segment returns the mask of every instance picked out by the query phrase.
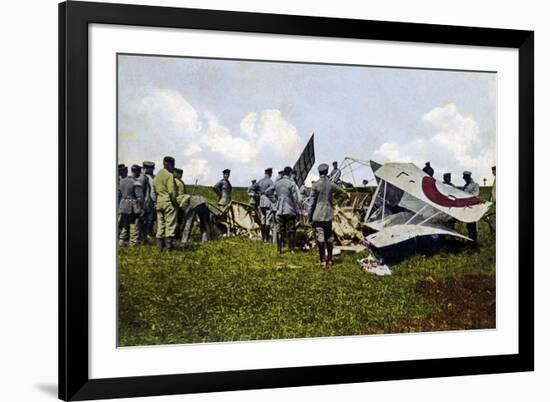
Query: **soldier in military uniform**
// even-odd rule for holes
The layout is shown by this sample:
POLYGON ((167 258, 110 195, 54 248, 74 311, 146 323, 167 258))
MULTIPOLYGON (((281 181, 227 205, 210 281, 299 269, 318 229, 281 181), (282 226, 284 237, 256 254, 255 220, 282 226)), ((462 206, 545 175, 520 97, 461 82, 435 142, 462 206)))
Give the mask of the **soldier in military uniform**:
MULTIPOLYGON (((472 175, 470 171, 463 171, 463 178, 466 184, 462 188, 462 190, 478 198, 480 194, 479 186, 473 179, 471 176, 472 175)), ((473 240, 474 246, 479 246, 478 227, 477 222, 472 222, 466 224, 468 232, 468 237, 473 240)))
POLYGON ((298 212, 299 196, 298 190, 296 184, 289 178, 292 170, 290 167, 285 167, 283 171, 283 177, 278 181, 274 185, 277 198, 277 209, 276 216, 278 228, 278 240, 277 244, 279 253, 283 252, 285 240, 287 241, 291 252, 294 252, 296 240, 296 225, 298 212))
POLYGON ((324 267, 333 265, 333 243, 334 239, 332 231, 332 222, 334 214, 333 199, 333 193, 336 191, 344 191, 338 186, 332 182, 328 176, 329 165, 322 163, 318 168, 320 177, 318 181, 314 182, 312 186, 312 192, 313 204, 309 216, 310 221, 315 229, 317 236, 317 242, 319 250, 320 265, 324 267))
MULTIPOLYGON (((126 165, 122 163, 118 165, 117 190, 117 211, 118 211, 120 204, 122 196, 120 186, 120 182, 122 179, 127 177, 128 173, 128 169, 126 165)), ((120 213, 118 213, 117 220, 117 239, 122 229, 122 225, 120 213)))
POLYGON ((434 173, 434 169, 431 167, 431 163, 428 161, 427 163, 426 161, 424 168, 422 170, 431 177, 433 177, 434 173))
POLYGON ((451 173, 444 173, 443 176, 443 183, 451 186, 455 187, 451 180, 451 173))
POLYGON ((258 180, 254 179, 251 181, 251 185, 247 188, 247 194, 249 198, 249 204, 255 208, 259 207, 258 206, 259 198, 259 194, 257 193, 256 188, 257 181, 258 180))
POLYGON ((277 197, 276 198, 274 184, 271 178, 273 172, 272 168, 266 168, 264 172, 266 176, 257 182, 254 188, 260 197, 258 206, 261 223, 260 225, 262 240, 264 243, 268 243, 270 235, 275 223, 275 213, 277 197))
POLYGON ((132 247, 139 243, 139 228, 138 219, 143 211, 143 201, 144 201, 142 185, 138 179, 141 173, 141 167, 137 165, 131 166, 132 176, 127 176, 120 179, 119 188, 121 198, 119 206, 120 222, 121 228, 119 238, 119 245, 125 245, 129 243, 132 247))
POLYGON ((222 171, 223 176, 222 179, 216 183, 213 187, 214 191, 218 197, 218 206, 223 207, 227 207, 231 203, 232 199, 232 186, 229 180, 230 174, 230 169, 226 169, 222 171))
POLYGON ((157 229, 156 235, 157 241, 157 246, 161 249, 165 247, 170 250, 173 245, 173 239, 176 233, 177 217, 177 189, 173 173, 175 168, 175 162, 174 158, 170 156, 166 156, 163 160, 163 167, 154 179, 153 184, 154 191, 156 195, 157 229))
POLYGON ((139 178, 146 182, 147 190, 144 195, 144 213, 141 220, 140 233, 141 238, 145 241, 148 237, 153 235, 153 232, 156 212, 155 209, 155 194, 153 186, 155 163, 150 161, 144 161, 142 165, 143 167, 143 175, 139 178))
POLYGON ((143 169, 140 168, 141 172, 140 176, 137 179, 141 185, 144 199, 143 204, 143 209, 138 221, 139 226, 140 238, 140 242, 144 242, 147 238, 148 232, 147 234, 146 229, 147 209, 150 208, 151 200, 151 187, 152 183, 150 183, 149 179, 146 175, 143 169))
POLYGON ((329 176, 328 176, 331 181, 336 184, 340 184, 341 182, 341 171, 338 167, 338 163, 337 161, 333 161, 332 166, 333 164, 333 168, 329 176))
POLYGON ((190 196, 185 194, 185 185, 182 179, 183 170, 178 168, 174 168, 174 180, 176 187, 176 195, 177 213, 176 238, 180 238, 182 234, 185 218, 185 210, 189 204, 189 200, 190 196))

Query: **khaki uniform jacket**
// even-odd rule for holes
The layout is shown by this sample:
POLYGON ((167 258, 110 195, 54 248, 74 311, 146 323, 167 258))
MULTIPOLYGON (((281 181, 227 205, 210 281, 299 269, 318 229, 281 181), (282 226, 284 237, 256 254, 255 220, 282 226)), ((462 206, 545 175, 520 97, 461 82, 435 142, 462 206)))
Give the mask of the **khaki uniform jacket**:
POLYGON ((313 183, 311 196, 312 198, 312 210, 310 213, 310 220, 313 222, 331 222, 334 216, 333 195, 334 191, 340 191, 340 188, 326 176, 322 176, 319 180, 313 183))
POLYGON ((156 195, 156 200, 157 208, 163 208, 169 205, 176 205, 177 191, 174 175, 164 168, 159 171, 153 182, 153 188, 156 195))

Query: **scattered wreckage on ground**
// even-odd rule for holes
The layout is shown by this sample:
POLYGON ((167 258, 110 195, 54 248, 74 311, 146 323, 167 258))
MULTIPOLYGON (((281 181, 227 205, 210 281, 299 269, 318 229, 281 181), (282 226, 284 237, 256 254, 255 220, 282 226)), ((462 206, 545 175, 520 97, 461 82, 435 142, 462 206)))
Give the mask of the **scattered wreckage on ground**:
MULTIPOLYGON (((455 230, 457 222, 471 223, 478 222, 487 212, 492 205, 456 187, 439 182, 412 163, 379 163, 348 157, 340 164, 343 175, 354 183, 341 181, 340 185, 350 196, 345 199, 335 198, 333 229, 335 240, 335 255, 345 251, 359 252, 369 250, 370 258, 357 261, 363 269, 388 274, 384 261, 416 251, 418 244, 424 242, 434 243, 441 239, 456 238, 469 242, 473 240, 455 230), (362 185, 357 185, 356 176, 361 173, 360 179, 365 177, 366 168, 376 185, 366 186, 367 180, 362 180, 362 185)), ((234 201, 224 209, 214 205, 209 205, 213 223, 222 235, 236 235, 260 240, 260 218, 254 205, 234 201)), ((313 134, 293 168, 297 171, 296 181, 304 196, 301 202, 297 231, 298 246, 305 250, 316 247, 313 227, 308 221, 308 189, 304 183, 315 161, 313 134)))

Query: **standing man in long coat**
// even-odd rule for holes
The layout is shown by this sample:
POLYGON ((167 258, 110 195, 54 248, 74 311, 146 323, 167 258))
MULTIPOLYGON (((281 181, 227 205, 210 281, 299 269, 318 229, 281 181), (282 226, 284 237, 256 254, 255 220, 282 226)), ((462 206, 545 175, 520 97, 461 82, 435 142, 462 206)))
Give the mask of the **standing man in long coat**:
POLYGON ((277 198, 275 194, 275 190, 274 183, 271 178, 273 172, 272 168, 266 168, 264 172, 265 176, 256 183, 254 187, 255 190, 260 196, 258 208, 261 222, 260 226, 263 243, 268 243, 270 235, 275 223, 275 210, 277 198))
POLYGON ((277 197, 277 211, 276 216, 278 227, 278 240, 277 244, 279 253, 283 252, 285 239, 288 242, 290 251, 294 252, 296 240, 296 219, 298 212, 299 196, 297 186, 290 178, 292 168, 286 166, 283 171, 283 175, 281 179, 274 184, 277 197))
POLYGON ((143 211, 143 192, 142 185, 139 179, 141 171, 141 167, 137 165, 131 166, 132 175, 120 179, 119 188, 121 199, 119 204, 120 224, 121 228, 119 238, 119 244, 122 245, 130 244, 132 246, 137 246, 140 240, 139 231, 139 224, 138 220, 143 211))
MULTIPOLYGON (((471 176, 473 174, 469 171, 463 171, 463 178, 466 184, 462 188, 462 190, 476 197, 479 197, 480 193, 479 185, 475 182, 471 176)), ((472 222, 466 224, 468 232, 468 237, 473 240, 473 243, 476 247, 480 245, 478 234, 478 226, 477 222, 472 222)))
POLYGON ((163 167, 153 181, 153 186, 156 196, 157 226, 157 231, 156 236, 157 242, 157 246, 161 249, 165 247, 172 250, 173 244, 173 240, 176 234, 177 218, 177 190, 173 173, 175 170, 175 159, 169 155, 163 158, 163 167))
POLYGON ((335 191, 344 191, 328 177, 329 166, 324 163, 319 165, 318 169, 320 177, 318 181, 314 182, 312 186, 312 198, 313 202, 309 217, 316 232, 319 251, 320 265, 323 267, 334 265, 333 256, 333 247, 334 237, 332 231, 332 221, 334 216, 333 195, 335 191))

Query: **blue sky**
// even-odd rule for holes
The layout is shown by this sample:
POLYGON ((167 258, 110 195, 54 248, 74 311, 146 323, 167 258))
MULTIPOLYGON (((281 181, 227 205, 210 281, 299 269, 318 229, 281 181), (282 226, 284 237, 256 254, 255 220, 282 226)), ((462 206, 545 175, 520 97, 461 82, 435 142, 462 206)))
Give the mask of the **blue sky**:
MULTIPOLYGON (((118 73, 119 161, 127 164, 140 163, 144 160, 153 160, 160 166, 163 155, 174 155, 177 165, 183 168, 185 181, 211 185, 219 178, 224 167, 232 169, 232 184, 248 185, 251 179, 262 177, 264 167, 280 168, 293 164, 311 134, 315 131, 316 163, 338 161, 347 156, 380 161, 413 162, 421 166, 430 160, 439 179, 445 171, 452 172, 456 183, 460 183, 462 170, 471 170, 480 184, 484 177, 491 180, 490 167, 496 162, 496 93, 497 75, 493 73, 465 72, 331 65, 118 55, 118 73)), ((366 169, 356 175, 372 177, 366 169)), ((315 170, 309 177, 315 180, 315 170)))

